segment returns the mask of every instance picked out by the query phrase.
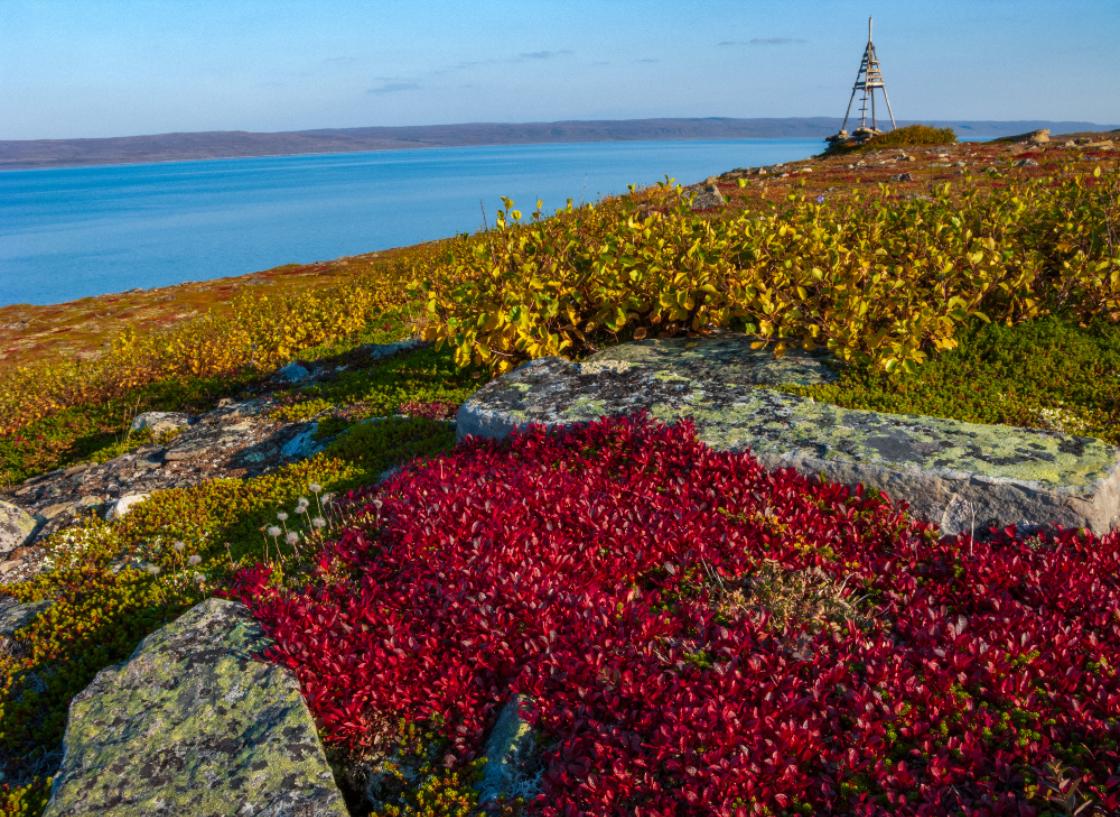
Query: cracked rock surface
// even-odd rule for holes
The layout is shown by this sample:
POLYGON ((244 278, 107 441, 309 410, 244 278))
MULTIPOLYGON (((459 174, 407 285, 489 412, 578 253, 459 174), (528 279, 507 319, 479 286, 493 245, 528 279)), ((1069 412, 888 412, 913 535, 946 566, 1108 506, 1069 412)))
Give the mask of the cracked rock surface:
MULTIPOLYGON (((315 422, 278 422, 270 414, 279 405, 272 392, 330 379, 350 366, 293 362, 273 373, 263 394, 236 402, 226 398, 214 409, 194 418, 179 412, 145 412, 134 417, 133 431, 147 430, 164 442, 145 445, 101 464, 84 463, 36 476, 0 495, 0 581, 12 582, 28 578, 41 568, 42 549, 35 544, 91 514, 116 517, 141 497, 163 489, 186 487, 219 477, 243 478, 256 476, 288 463, 309 457, 322 449, 315 422)), ((414 338, 399 341, 361 346, 347 354, 363 366, 420 348, 424 343, 414 338)))
POLYGON ((141 817, 345 817, 347 813, 294 676, 286 669, 254 658, 268 643, 244 606, 233 602, 210 598, 144 640, 127 662, 101 671, 71 705, 63 760, 44 817, 141 817))

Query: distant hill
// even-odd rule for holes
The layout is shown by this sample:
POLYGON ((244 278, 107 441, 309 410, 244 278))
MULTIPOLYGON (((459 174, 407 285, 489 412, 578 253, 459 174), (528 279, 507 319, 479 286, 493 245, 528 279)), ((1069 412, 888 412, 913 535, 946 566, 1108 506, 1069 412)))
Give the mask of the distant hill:
MULTIPOLYGON (((0 169, 177 161, 236 157, 351 152, 432 147, 662 139, 779 138, 823 138, 839 130, 839 117, 800 117, 796 118, 670 118, 532 123, 474 123, 445 125, 327 129, 269 133, 222 131, 101 138, 34 140, 0 140, 0 169)), ((1015 121, 933 121, 925 124, 954 128, 960 136, 1001 137, 1045 127, 1056 134, 1112 128, 1091 122, 1015 121)))

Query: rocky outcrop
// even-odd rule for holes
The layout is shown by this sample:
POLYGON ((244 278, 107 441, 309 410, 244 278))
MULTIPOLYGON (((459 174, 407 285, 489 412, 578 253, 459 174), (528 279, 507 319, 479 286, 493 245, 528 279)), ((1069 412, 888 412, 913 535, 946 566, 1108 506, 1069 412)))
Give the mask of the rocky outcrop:
POLYGON ((486 762, 478 784, 479 800, 483 803, 500 800, 531 799, 539 790, 541 771, 536 735, 531 727, 520 717, 520 709, 526 701, 520 696, 514 696, 502 708, 485 746, 486 762))
POLYGON ((1120 450, 1100 441, 1053 432, 971 424, 951 420, 846 409, 764 387, 785 383, 809 383, 831 376, 826 362, 817 356, 791 355, 775 361, 767 351, 752 351, 742 337, 724 336, 698 340, 661 340, 619 345, 578 364, 555 358, 536 360, 485 386, 461 407, 457 420, 459 435, 501 436, 530 423, 561 425, 643 410, 664 421, 693 418, 701 439, 718 450, 751 450, 768 468, 789 467, 844 483, 864 483, 910 503, 916 513, 938 523, 949 533, 1013 523, 1028 527, 1058 524, 1103 532, 1120 525, 1120 450))
POLYGON ((694 210, 708 210, 722 207, 726 201, 718 186, 717 179, 713 178, 708 179, 702 184, 687 188, 687 192, 692 195, 690 207, 694 210))
POLYGON ((4 639, 10 638, 14 633, 30 624, 44 611, 50 606, 50 601, 19 602, 9 597, 2 597, 0 601, 0 644, 4 643, 4 639))
POLYGON ((267 643, 243 605, 211 598, 144 640, 126 663, 102 671, 71 704, 63 759, 44 817, 182 817, 344 817, 347 813, 295 679, 286 669, 253 658, 267 643))
POLYGON ((189 415, 179 412, 165 412, 153 411, 139 414, 133 420, 130 427, 131 432, 149 431, 153 438, 157 438, 178 433, 187 428, 190 424, 191 419, 189 415))
POLYGON ((310 379, 312 375, 310 370, 297 362, 293 361, 277 370, 274 377, 279 381, 290 384, 297 384, 302 383, 310 379))
MULTIPOLYGON (((26 511, 42 520, 35 536, 40 539, 75 523, 83 514, 96 513, 116 518, 145 496, 161 489, 190 486, 215 477, 245 477, 257 475, 305 455, 315 447, 306 439, 309 423, 279 423, 269 415, 278 404, 269 396, 239 402, 227 401, 194 421, 165 443, 147 444, 107 462, 75 466, 30 479, 14 490, 10 498, 26 511), (299 446, 291 446, 292 439, 301 438, 299 446)), ((0 565, 0 576, 9 580, 15 575, 0 565)))
POLYGON ((6 502, 0 501, 0 558, 4 558, 14 550, 28 543, 38 528, 38 523, 27 511, 16 505, 6 502))
POLYGON ((115 520, 124 516, 135 506, 146 500, 150 495, 146 493, 131 493, 122 496, 111 503, 106 514, 106 519, 111 520, 115 520))
MULTIPOLYGON (((29 577, 42 568, 42 549, 37 543, 93 512, 111 519, 119 518, 153 492, 170 488, 186 487, 219 477, 249 478, 321 452, 326 441, 318 439, 316 422, 280 422, 272 412, 283 403, 274 390, 287 391, 293 384, 277 374, 250 399, 222 400, 215 409, 193 418, 177 412, 146 412, 133 419, 132 430, 150 432, 154 441, 104 463, 80 464, 29 479, 6 495, 10 502, 0 501, 0 581, 15 581, 29 577), (5 519, 19 520, 19 530, 31 529, 16 545, 15 522, 5 527, 5 519)), ((306 384, 325 381, 352 367, 358 368, 423 346, 421 341, 411 339, 385 344, 369 344, 348 352, 345 357, 330 363, 296 364, 307 371, 306 384)))

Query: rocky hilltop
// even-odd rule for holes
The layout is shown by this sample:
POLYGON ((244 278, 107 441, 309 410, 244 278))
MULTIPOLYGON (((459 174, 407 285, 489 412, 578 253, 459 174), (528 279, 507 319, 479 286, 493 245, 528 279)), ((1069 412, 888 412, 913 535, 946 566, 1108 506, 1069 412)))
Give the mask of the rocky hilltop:
POLYGON ((0 511, 0 811, 16 815, 394 815, 691 813, 698 802, 733 814, 748 798, 766 813, 909 814, 979 813, 996 803, 1018 813, 1115 814, 1120 585, 1120 274, 1106 236, 1119 224, 1120 148, 1111 135, 1029 132, 1010 142, 893 147, 729 172, 681 190, 657 189, 535 222, 389 254, 128 296, 144 323, 121 336, 128 318, 96 317, 113 299, 6 312, 0 511), (80 316, 88 360, 57 339, 80 316))

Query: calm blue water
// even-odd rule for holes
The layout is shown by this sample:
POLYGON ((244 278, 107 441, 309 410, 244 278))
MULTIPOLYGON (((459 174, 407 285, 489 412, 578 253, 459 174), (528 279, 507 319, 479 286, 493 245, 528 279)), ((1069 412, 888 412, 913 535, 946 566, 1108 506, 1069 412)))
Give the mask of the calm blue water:
POLYGON ((454 148, 0 172, 0 303, 54 303, 91 295, 241 274, 287 263, 302 263, 399 246, 480 229, 484 205, 490 225, 502 195, 511 196, 527 214, 541 198, 548 213, 572 199, 578 203, 625 191, 627 184, 648 185, 669 175, 686 184, 737 167, 805 158, 824 147, 820 140, 796 139, 701 141, 659 141, 454 148))

